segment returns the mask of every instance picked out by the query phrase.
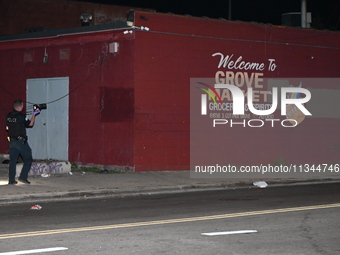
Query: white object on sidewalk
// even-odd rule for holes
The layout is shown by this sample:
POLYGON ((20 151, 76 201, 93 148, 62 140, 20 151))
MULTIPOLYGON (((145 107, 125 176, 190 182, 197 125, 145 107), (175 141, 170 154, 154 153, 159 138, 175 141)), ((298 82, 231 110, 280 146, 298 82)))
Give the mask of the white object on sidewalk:
POLYGON ((253 185, 261 188, 265 188, 269 185, 264 181, 257 181, 259 182, 254 182, 253 185))

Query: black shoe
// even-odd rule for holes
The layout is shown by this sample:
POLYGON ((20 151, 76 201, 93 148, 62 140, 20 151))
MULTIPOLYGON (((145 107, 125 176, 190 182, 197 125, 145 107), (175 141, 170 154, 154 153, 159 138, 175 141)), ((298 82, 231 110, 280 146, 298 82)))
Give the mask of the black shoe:
POLYGON ((18 183, 17 181, 9 181, 8 185, 9 184, 10 185, 14 185, 18 183))
POLYGON ((20 181, 24 183, 29 184, 31 183, 26 179, 26 180, 19 178, 19 182, 20 181))

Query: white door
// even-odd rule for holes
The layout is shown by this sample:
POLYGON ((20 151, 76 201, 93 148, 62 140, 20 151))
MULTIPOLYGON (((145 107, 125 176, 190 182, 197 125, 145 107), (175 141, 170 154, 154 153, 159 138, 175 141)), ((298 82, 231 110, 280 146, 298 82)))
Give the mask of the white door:
POLYGON ((33 109, 33 104, 39 104, 46 103, 47 109, 41 111, 41 112, 36 118, 34 127, 27 130, 29 138, 29 143, 32 149, 33 159, 68 160, 68 129, 69 123, 68 119, 69 113, 69 77, 61 77, 59 78, 52 78, 30 79, 27 80, 27 102, 26 111, 32 113, 33 109))

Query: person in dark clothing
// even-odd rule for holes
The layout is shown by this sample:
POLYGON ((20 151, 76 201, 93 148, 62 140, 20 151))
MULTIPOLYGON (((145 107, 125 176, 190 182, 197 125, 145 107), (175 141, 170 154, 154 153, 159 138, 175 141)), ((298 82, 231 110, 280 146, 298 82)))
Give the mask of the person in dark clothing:
POLYGON ((10 150, 9 177, 9 184, 17 184, 17 181, 15 180, 16 172, 16 167, 17 159, 20 154, 24 162, 22 170, 19 177, 19 181, 24 182, 22 183, 30 184, 27 178, 32 164, 32 151, 27 141, 26 128, 30 128, 34 126, 35 116, 41 112, 37 109, 32 115, 31 119, 29 121, 23 111, 24 105, 22 100, 16 100, 13 105, 14 110, 6 115, 6 129, 8 133, 8 137, 10 150))

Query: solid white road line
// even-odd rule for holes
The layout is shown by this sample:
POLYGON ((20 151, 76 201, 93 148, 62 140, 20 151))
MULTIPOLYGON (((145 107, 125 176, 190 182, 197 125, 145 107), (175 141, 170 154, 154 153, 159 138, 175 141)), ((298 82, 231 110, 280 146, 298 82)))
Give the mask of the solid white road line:
POLYGON ((211 236, 224 235, 241 234, 257 233, 257 230, 240 230, 238 231, 233 231, 219 232, 203 233, 201 234, 204 235, 211 236))
POLYGON ((19 255, 26 254, 41 253, 48 252, 59 251, 66 250, 69 248, 63 247, 55 247, 53 248, 40 249, 30 250, 18 251, 10 252, 0 253, 0 255, 19 255))

